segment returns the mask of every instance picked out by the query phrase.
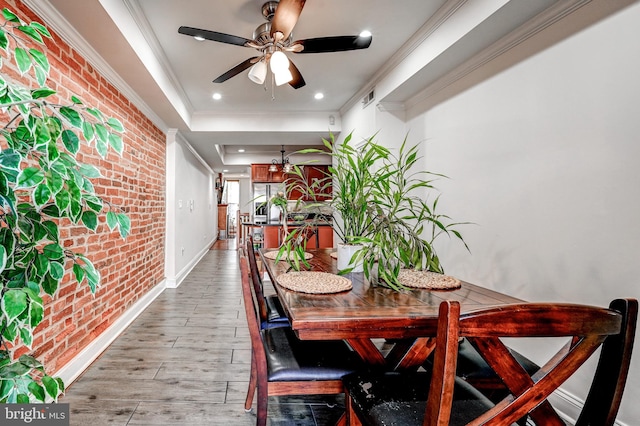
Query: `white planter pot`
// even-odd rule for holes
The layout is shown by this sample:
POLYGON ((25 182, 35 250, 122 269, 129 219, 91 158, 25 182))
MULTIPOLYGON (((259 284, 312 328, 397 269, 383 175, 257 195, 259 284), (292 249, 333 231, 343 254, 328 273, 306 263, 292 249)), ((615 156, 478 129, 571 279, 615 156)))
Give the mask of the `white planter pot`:
POLYGON ((363 272, 363 266, 362 262, 358 262, 355 266, 350 264, 350 261, 354 254, 364 246, 360 245, 353 245, 338 243, 337 246, 337 264, 338 270, 343 270, 353 266, 352 272, 363 272))

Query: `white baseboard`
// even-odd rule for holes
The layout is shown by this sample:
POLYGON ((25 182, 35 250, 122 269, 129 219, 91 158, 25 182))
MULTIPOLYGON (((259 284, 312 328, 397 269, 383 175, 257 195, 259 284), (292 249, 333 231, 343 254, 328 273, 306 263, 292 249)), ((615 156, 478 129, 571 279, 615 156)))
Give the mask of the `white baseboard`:
POLYGON ((181 271, 177 273, 175 277, 167 277, 166 280, 167 283, 166 288, 177 288, 193 269, 207 253, 210 249, 210 248, 217 239, 218 238, 214 238, 211 242, 204 247, 181 271))
POLYGON ((108 328, 95 339, 69 362, 57 371, 54 375, 60 377, 67 387, 77 379, 90 365, 145 309, 148 306, 163 292, 166 287, 166 280, 163 280, 144 295, 108 328))

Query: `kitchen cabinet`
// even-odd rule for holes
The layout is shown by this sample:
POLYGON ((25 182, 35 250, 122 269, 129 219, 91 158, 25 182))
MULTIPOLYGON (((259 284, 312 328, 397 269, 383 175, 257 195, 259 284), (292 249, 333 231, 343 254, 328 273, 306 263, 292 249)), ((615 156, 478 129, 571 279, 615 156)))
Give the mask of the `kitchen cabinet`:
POLYGON ((251 178, 254 183, 281 183, 286 179, 284 174, 280 167, 278 167, 278 171, 274 172, 269 171, 270 164, 251 164, 251 178))
MULTIPOLYGON (((333 248, 333 228, 328 225, 321 225, 317 227, 317 234, 310 237, 307 242, 307 249, 324 248, 333 248)), ((263 226, 264 243, 262 248, 278 248, 281 243, 283 229, 281 224, 275 224, 273 225, 267 225, 263 226)), ((292 231, 297 225, 288 225, 289 231, 292 231)))

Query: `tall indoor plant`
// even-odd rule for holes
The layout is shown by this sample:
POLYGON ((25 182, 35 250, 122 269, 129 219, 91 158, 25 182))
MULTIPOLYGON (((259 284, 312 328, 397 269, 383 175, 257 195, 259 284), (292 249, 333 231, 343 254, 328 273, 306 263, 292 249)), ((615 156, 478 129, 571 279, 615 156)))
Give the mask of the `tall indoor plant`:
POLYGON ((452 236, 466 245, 457 227, 463 224, 454 222, 437 210, 439 196, 433 185, 434 180, 446 176, 419 169, 418 145, 407 147, 406 136, 397 154, 376 142, 375 135, 357 146, 353 145, 351 133, 338 145, 332 134, 330 140, 323 140, 327 151, 315 149, 302 150, 301 153, 327 154, 332 157, 332 164, 326 177, 309 184, 302 178, 303 168, 294 167, 296 177, 289 186, 320 204, 328 203, 334 213, 332 224, 341 244, 359 247, 349 258, 347 267, 338 267, 344 272, 354 271, 357 266, 362 264, 362 269, 367 277, 374 275, 377 282, 399 290, 403 288, 398 278, 401 268, 416 269, 444 273, 443 268, 434 246, 435 240, 443 235, 452 236), (332 195, 325 200, 323 198, 328 184, 333 186, 332 195))
POLYGON ((23 403, 56 399, 65 390, 62 380, 48 375, 45 366, 31 354, 24 354, 26 348, 31 349, 35 328, 45 319, 45 295, 54 297, 60 284, 71 278, 80 283, 86 282, 93 294, 100 283, 100 275, 87 255, 72 251, 60 237, 59 228, 68 226, 83 227, 93 232, 98 229, 101 213, 105 213, 107 227, 112 230, 118 229, 121 236, 126 237, 130 230, 130 220, 125 214, 97 195, 92 181, 102 175, 95 166, 81 162, 82 139, 103 158, 111 148, 121 155, 123 148, 121 134, 125 130, 118 119, 105 116, 100 110, 87 106, 75 95, 68 101, 62 101, 55 90, 45 86, 51 68, 47 56, 39 47, 51 33, 39 22, 24 22, 10 10, 3 9, 4 22, 0 27, 0 46, 2 53, 0 84, 1 129, 0 150, 0 403, 23 403))

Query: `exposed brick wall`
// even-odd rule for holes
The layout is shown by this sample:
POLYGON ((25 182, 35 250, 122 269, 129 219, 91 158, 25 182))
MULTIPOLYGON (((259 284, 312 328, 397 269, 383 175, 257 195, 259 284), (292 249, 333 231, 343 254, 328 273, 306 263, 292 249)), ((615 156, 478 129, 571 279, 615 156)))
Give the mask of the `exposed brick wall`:
MULTIPOLYGON (((165 135, 102 76, 80 55, 58 37, 45 22, 17 0, 0 0, 0 8, 7 7, 26 21, 38 21, 48 27, 54 39, 46 41, 46 51, 52 68, 47 85, 57 91, 65 102, 73 95, 80 97, 86 105, 99 108, 106 115, 118 118, 127 130, 123 135, 125 147, 122 157, 111 151, 104 161, 84 143, 79 160, 96 165, 104 176, 94 182, 97 193, 107 201, 124 208, 131 220, 131 233, 125 241, 115 232, 110 232, 101 216, 101 224, 95 233, 67 223, 61 230, 61 237, 67 249, 86 254, 96 266, 102 277, 101 286, 93 296, 86 285, 79 285, 69 272, 54 298, 46 298, 45 317, 34 337, 33 354, 45 362, 50 374, 59 369, 115 321, 128 308, 164 278, 165 208, 165 135)), ((10 68, 12 64, 3 60, 2 75, 14 79, 20 78, 10 68)))

